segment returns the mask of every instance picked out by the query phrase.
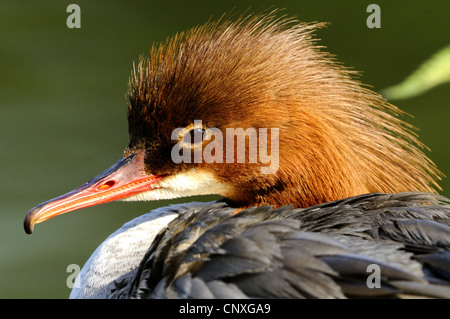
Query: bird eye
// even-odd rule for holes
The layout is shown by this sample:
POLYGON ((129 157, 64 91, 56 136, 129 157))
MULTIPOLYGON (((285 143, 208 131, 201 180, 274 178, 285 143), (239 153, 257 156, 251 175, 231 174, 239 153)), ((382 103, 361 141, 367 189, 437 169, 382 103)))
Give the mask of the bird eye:
POLYGON ((205 137, 205 130, 202 128, 193 128, 187 132, 183 137, 183 139, 182 139, 184 143, 192 145, 197 145, 202 143, 205 137))

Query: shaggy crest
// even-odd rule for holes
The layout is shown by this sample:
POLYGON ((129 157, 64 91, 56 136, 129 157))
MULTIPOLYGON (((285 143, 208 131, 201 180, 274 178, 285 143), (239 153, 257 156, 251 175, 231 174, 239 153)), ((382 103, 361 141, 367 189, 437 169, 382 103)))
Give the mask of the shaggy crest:
MULTIPOLYGON (((303 207, 369 192, 435 191, 440 188, 436 181, 443 175, 423 152, 424 145, 416 138, 415 128, 397 117, 404 113, 354 79, 355 73, 338 64, 329 53, 323 52, 311 34, 324 23, 302 23, 292 19, 278 19, 270 15, 240 17, 235 22, 225 19, 207 23, 180 34, 151 49, 148 59, 142 58, 130 77, 128 112, 130 143, 126 152, 145 147, 152 158, 168 158, 169 148, 162 155, 160 145, 173 145, 169 135, 175 128, 188 126, 195 120, 201 120, 206 127, 279 128, 280 167, 277 173, 265 176, 256 173, 255 169, 238 170, 240 165, 229 166, 225 164, 196 164, 197 169, 213 172, 222 182, 235 185, 234 190, 224 195, 237 205, 252 205, 271 204, 276 206, 291 204, 294 197, 298 200, 292 204, 303 207), (158 150, 159 154, 151 154, 151 149, 158 150)), ((170 173, 188 166, 166 167, 170 173)))

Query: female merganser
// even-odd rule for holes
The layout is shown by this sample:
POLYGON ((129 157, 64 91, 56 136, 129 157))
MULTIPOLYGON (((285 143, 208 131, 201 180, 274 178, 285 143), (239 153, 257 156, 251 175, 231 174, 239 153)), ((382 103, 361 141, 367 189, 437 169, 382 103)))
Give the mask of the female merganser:
POLYGON ((131 75, 128 94, 129 143, 122 158, 107 170, 73 191, 41 204, 29 211, 24 222, 26 232, 31 233, 35 224, 70 211, 115 200, 154 200, 206 194, 221 194, 225 199, 210 203, 188 203, 161 208, 132 220, 110 236, 90 257, 77 279, 71 297, 82 298, 154 297, 159 298, 238 298, 249 297, 336 298, 374 296, 410 296, 450 297, 450 201, 434 193, 442 174, 424 154, 411 126, 396 117, 401 111, 353 79, 352 74, 316 45, 311 33, 323 24, 304 24, 291 19, 277 19, 271 14, 209 23, 176 36, 152 48, 148 59, 142 59, 131 75))

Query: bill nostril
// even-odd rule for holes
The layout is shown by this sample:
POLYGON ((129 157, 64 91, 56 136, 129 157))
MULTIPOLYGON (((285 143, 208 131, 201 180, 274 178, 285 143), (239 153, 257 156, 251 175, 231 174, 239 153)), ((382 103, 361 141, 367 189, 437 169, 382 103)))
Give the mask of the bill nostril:
POLYGON ((110 188, 116 184, 116 182, 112 180, 110 180, 106 182, 101 185, 96 189, 100 190, 105 190, 110 188))

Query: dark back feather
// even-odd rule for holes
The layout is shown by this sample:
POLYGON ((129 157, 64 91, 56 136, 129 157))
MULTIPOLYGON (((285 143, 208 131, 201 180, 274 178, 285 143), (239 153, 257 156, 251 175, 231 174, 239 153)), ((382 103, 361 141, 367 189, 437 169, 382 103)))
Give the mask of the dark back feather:
POLYGON ((241 298, 245 297, 268 298, 323 298, 416 296, 450 298, 450 211, 449 200, 438 195, 414 192, 394 194, 367 194, 303 209, 256 207, 244 210, 235 215, 230 214, 233 210, 221 202, 197 211, 189 210, 173 221, 161 232, 148 251, 134 279, 112 293, 113 298, 241 298), (368 265, 376 264, 380 268, 381 285, 378 289, 367 287, 368 265))

